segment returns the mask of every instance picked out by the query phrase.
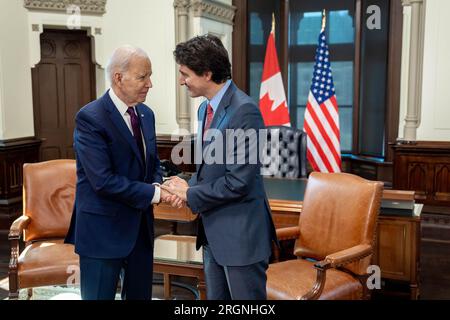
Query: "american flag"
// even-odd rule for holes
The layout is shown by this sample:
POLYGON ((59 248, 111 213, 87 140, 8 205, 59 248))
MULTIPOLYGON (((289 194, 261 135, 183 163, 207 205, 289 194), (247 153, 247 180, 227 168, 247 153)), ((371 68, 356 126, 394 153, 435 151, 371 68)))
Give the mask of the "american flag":
POLYGON ((340 134, 338 108, 330 63, 330 55, 324 30, 319 34, 319 43, 316 52, 314 71, 311 88, 309 93, 307 105, 305 113, 304 129, 308 136, 307 147, 307 157, 311 165, 315 171, 324 172, 341 172, 340 134))

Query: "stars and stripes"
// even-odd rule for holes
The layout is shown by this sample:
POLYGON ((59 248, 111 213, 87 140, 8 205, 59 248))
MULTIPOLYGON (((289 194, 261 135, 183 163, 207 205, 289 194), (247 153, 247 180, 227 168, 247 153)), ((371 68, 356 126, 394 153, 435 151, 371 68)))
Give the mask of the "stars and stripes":
POLYGON ((330 54, 326 39, 325 33, 321 32, 319 36, 319 43, 316 52, 316 58, 312 83, 308 98, 307 107, 305 112, 304 129, 308 135, 307 150, 307 156, 310 163, 315 171, 326 172, 341 172, 340 134, 338 108, 330 63, 330 54))

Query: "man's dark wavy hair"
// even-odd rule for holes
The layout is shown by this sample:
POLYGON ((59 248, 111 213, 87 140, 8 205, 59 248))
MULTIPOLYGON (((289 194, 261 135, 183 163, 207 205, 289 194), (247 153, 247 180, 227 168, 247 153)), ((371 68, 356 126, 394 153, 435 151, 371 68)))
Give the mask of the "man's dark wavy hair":
POLYGON ((220 39, 218 37, 211 35, 205 35, 201 36, 197 36, 185 42, 178 44, 173 53, 178 64, 186 66, 193 71, 200 77, 209 71, 212 73, 212 81, 218 84, 225 82, 227 79, 231 79, 231 66, 228 54, 220 39))

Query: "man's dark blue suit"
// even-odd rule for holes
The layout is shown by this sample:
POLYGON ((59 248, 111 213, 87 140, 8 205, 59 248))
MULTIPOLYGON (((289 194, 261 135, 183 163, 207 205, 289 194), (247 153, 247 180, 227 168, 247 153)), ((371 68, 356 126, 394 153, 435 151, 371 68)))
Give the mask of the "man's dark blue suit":
MULTIPOLYGON (((221 133, 215 137, 223 140, 216 144, 206 134, 206 140, 203 144, 200 137, 197 141, 197 150, 202 150, 203 155, 214 154, 211 149, 216 149, 215 153, 223 151, 222 163, 208 163, 204 161, 197 165, 197 171, 190 181, 187 193, 187 202, 192 211, 200 214, 199 230, 197 240, 197 248, 204 244, 204 262, 208 299, 265 299, 266 270, 271 250, 272 239, 276 241, 275 231, 268 202, 264 188, 263 180, 260 174, 259 145, 246 143, 244 151, 246 161, 242 163, 238 161, 239 149, 244 145, 237 143, 232 148, 226 134, 240 130, 249 133, 254 132, 258 138, 259 130, 265 128, 260 111, 251 98, 231 83, 221 100, 210 127, 221 133), (226 279, 218 280, 223 268, 226 270, 226 279), (226 161, 228 156, 234 158, 235 162, 226 161), (248 160, 256 155, 256 161, 252 163, 248 160), (224 286, 231 289, 228 293, 224 286)), ((206 119, 207 103, 206 100, 199 108, 198 115, 200 124, 206 119)), ((200 125, 197 137, 204 136, 200 125)))
POLYGON ((94 284, 107 278, 110 283, 112 278, 118 278, 120 269, 129 275, 128 282, 126 275, 121 297, 134 299, 151 298, 153 255, 153 214, 151 202, 156 188, 152 183, 161 183, 162 179, 155 138, 155 119, 152 110, 144 104, 138 104, 135 108, 139 118, 146 149, 146 158, 143 159, 133 135, 107 92, 104 96, 88 104, 79 111, 76 117, 76 127, 74 133, 74 147, 77 165, 77 181, 75 203, 70 227, 65 241, 74 244, 76 253, 80 255, 81 281, 86 284, 84 292, 82 287, 82 296, 94 299, 111 298, 111 292, 115 288, 93 288, 94 284), (138 281, 132 277, 141 277, 138 281))

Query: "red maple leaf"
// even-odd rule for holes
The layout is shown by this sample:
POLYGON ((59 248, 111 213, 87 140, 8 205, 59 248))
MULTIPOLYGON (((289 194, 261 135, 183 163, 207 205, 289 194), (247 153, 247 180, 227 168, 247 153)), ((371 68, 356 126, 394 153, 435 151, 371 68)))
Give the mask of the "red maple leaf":
POLYGON ((281 125, 288 123, 290 123, 290 119, 287 107, 286 102, 284 101, 272 111, 272 107, 275 100, 271 100, 267 92, 260 100, 260 109, 266 126, 281 125))

